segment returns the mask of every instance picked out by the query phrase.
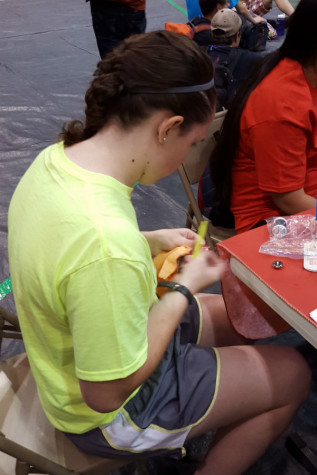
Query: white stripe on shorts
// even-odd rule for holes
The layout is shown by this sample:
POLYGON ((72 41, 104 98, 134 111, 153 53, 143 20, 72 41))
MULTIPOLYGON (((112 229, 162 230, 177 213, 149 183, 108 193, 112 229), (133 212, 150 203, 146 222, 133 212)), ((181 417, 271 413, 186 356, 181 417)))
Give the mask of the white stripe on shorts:
POLYGON ((189 432, 191 431, 192 425, 182 429, 177 429, 172 432, 154 425, 151 425, 145 429, 142 429, 136 426, 130 418, 128 413, 123 408, 111 423, 105 424, 101 427, 104 436, 109 444, 115 449, 128 451, 136 453, 150 450, 169 449, 182 448, 189 432))

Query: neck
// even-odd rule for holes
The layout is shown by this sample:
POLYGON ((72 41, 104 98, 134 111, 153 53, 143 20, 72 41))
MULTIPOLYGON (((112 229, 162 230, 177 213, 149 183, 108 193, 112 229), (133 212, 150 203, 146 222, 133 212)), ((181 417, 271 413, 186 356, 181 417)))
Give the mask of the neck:
POLYGON ((213 11, 206 15, 204 15, 204 17, 211 21, 217 12, 218 10, 216 7, 213 11))
POLYGON ((138 128, 134 128, 129 132, 124 132, 116 126, 110 125, 89 139, 74 145, 65 149, 66 155, 75 163, 79 166, 89 171, 110 176, 124 184, 131 187, 139 180, 144 170, 146 162, 147 154, 146 150, 150 150, 144 136, 144 132, 138 128))
POLYGON ((165 112, 158 112, 148 119, 143 121, 140 125, 134 127, 127 131, 115 123, 109 124, 92 137, 84 141, 69 147, 64 150, 69 159, 79 166, 89 171, 110 176, 124 184, 131 187, 137 182, 141 181, 143 175, 150 161, 156 157, 159 149, 159 144, 157 138, 157 125, 165 112))

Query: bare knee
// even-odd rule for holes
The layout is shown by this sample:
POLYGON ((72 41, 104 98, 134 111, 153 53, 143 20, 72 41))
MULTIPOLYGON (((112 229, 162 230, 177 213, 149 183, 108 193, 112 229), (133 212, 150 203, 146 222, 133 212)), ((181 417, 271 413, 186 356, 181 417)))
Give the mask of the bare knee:
POLYGON ((290 347, 284 350, 287 351, 287 358, 289 377, 290 391, 289 395, 290 401, 298 404, 299 405, 306 399, 309 393, 311 385, 311 377, 312 379, 311 371, 306 361, 299 352, 290 347))
POLYGON ((259 415, 269 413, 276 414, 276 410, 281 412, 283 421, 288 424, 298 408, 308 396, 311 379, 311 372, 304 358, 292 348, 272 345, 257 345, 253 346, 245 346, 218 348, 221 365, 218 392, 214 404, 213 409, 205 420, 191 431, 190 438, 209 430, 236 424, 240 421, 251 419, 259 415))
MULTIPOLYGON (((223 369, 226 369, 228 378, 228 385, 232 384, 231 378, 233 374, 239 375, 239 379, 243 385, 251 384, 255 393, 257 411, 261 412, 284 406, 292 406, 295 410, 306 399, 309 393, 311 381, 311 373, 310 368, 301 354, 292 348, 284 346, 266 345, 256 345, 254 346, 244 346, 219 349, 223 369)), ((243 398, 247 398, 246 393, 243 398)))

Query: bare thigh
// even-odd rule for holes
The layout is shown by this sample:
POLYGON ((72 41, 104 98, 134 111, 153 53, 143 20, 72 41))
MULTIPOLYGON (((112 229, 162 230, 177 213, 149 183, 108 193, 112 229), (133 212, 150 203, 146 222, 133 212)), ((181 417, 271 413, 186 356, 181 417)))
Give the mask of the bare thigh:
POLYGON ((301 355, 291 348, 270 346, 241 346, 233 347, 219 348, 220 364, 220 374, 219 385, 213 407, 205 419, 191 430, 189 438, 205 433, 211 430, 245 421, 258 415, 289 404, 294 406, 294 412, 298 406, 307 396, 310 385, 310 370, 301 355))
POLYGON ((233 327, 228 316, 222 295, 210 294, 197 294, 201 306, 203 322, 202 320, 202 328, 201 337, 199 343, 201 346, 212 347, 214 346, 219 347, 245 344, 247 340, 236 332, 233 327))

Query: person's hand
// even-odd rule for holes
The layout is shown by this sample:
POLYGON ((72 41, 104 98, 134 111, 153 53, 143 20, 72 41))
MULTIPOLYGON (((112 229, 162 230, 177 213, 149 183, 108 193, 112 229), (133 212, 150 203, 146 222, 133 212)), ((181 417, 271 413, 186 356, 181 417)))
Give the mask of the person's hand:
POLYGON ((253 18, 253 23, 255 24, 260 23, 262 22, 267 23, 267 20, 264 18, 260 16, 256 15, 254 15, 253 18))
POLYGON ((202 290, 220 280, 223 274, 225 268, 225 264, 215 253, 210 250, 202 249, 199 255, 195 258, 191 256, 185 256, 182 262, 181 271, 172 279, 176 282, 185 286, 194 294, 202 290))
POLYGON ((179 246, 184 245, 193 248, 195 244, 197 238, 200 239, 195 232, 187 228, 179 228, 175 229, 163 229, 155 231, 146 232, 142 232, 149 244, 153 258, 162 251, 169 251, 179 246))

